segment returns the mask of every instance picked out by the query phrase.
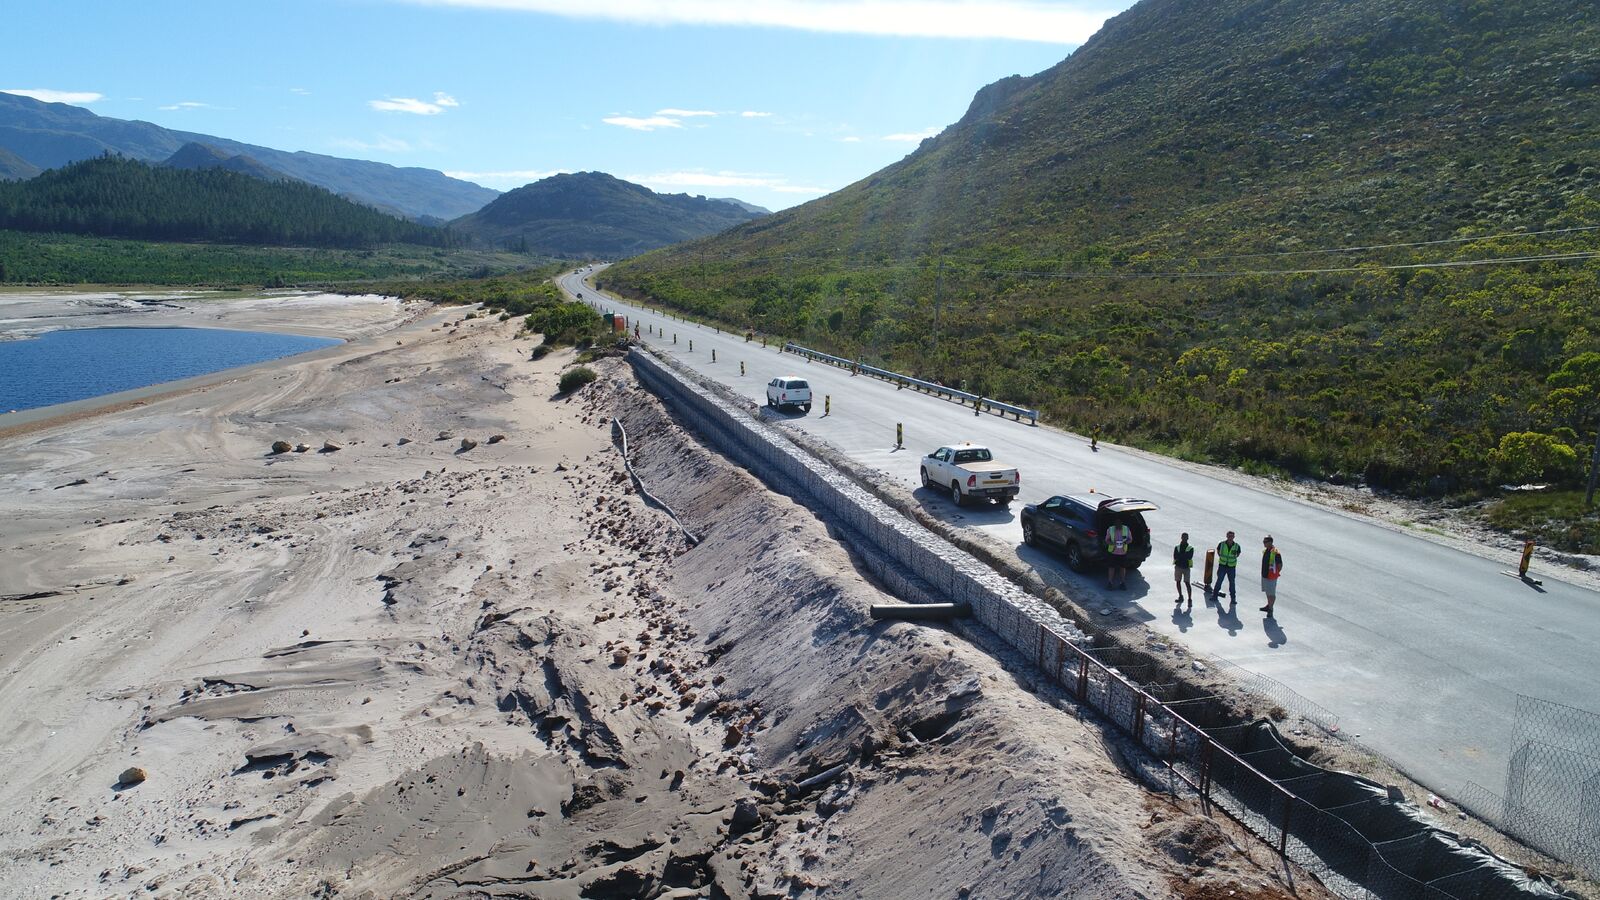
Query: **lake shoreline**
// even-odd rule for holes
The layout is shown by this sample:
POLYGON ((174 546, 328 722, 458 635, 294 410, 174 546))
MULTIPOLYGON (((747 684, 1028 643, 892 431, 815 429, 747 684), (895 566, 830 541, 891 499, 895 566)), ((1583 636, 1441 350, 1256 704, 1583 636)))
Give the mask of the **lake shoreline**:
POLYGON ((0 413, 0 440, 140 406, 248 376, 269 368, 320 360, 414 323, 430 305, 371 295, 353 297, 306 293, 197 298, 176 296, 185 292, 172 291, 159 307, 135 301, 133 292, 36 292, 0 294, 0 340, 25 340, 60 330, 112 328, 182 328, 215 329, 337 339, 344 343, 135 388, 55 404, 0 413))

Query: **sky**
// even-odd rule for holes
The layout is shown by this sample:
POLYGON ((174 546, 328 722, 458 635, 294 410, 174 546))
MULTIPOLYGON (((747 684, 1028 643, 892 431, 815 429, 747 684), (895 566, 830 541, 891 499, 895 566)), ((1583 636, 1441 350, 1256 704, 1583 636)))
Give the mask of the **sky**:
POLYGON ((94 112, 273 147, 432 168, 503 191, 557 172, 602 171, 663 191, 739 198, 774 210, 796 205, 846 186, 907 155, 921 139, 960 119, 978 88, 1008 75, 1037 73, 1061 61, 1130 0, 344 0, 248 2, 21 0, 8 9, 0 89, 81 105, 94 112))

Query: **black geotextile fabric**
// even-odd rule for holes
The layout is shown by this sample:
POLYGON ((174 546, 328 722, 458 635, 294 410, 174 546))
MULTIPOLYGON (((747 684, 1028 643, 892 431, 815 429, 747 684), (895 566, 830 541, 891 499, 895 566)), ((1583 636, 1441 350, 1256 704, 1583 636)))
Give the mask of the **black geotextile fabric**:
MULTIPOLYGON (((1265 719, 1218 737, 1237 755, 1299 798, 1289 831, 1333 870, 1381 896, 1481 898, 1566 898, 1575 897, 1503 860, 1484 847, 1434 826, 1422 810, 1382 784, 1350 773, 1327 770, 1300 758, 1286 747, 1273 724, 1265 719)), ((1273 814, 1271 794, 1241 792, 1241 799, 1266 804, 1256 812, 1264 816, 1273 814)))

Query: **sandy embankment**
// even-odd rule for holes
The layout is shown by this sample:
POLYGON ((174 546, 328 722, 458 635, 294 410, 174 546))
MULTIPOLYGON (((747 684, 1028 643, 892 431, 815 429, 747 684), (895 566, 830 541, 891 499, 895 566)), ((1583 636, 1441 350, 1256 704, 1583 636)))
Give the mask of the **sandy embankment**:
POLYGON ((870 622, 866 606, 889 599, 861 577, 822 522, 692 442, 616 362, 572 403, 552 398, 561 353, 531 364, 509 325, 481 319, 434 331, 438 316, 379 338, 129 409, 0 439, 0 716, 13 726, 0 733, 0 883, 16 896, 472 896, 609 897, 816 896, 1281 896, 1264 851, 1146 791, 1123 771, 1132 747, 1086 722, 1026 670, 935 627, 870 622), (666 518, 638 502, 608 441, 607 422, 619 409, 629 422, 643 476, 706 537, 692 551, 666 518), (276 439, 344 445, 335 453, 265 454, 276 439), (146 770, 142 784, 117 784, 130 765, 146 770), (811 789, 794 786, 818 772, 835 776, 811 789))

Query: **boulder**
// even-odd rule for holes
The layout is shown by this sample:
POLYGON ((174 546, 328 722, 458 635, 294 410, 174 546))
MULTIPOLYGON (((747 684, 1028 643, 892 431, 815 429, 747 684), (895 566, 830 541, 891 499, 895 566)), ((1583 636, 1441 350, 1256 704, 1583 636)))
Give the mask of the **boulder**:
POLYGON ((749 831, 757 826, 760 821, 759 808, 750 798, 742 798, 736 802, 729 826, 729 833, 736 836, 749 831))
POLYGON ((437 440, 447 440, 453 436, 450 431, 441 430, 438 434, 437 440))
POLYGON ((402 437, 396 441, 396 446, 403 446, 408 444, 413 441, 408 437, 402 437))
POLYGON ((336 452, 344 448, 342 445, 327 439, 320 451, 326 453, 336 452))
POLYGON ((506 440, 506 435, 502 434, 496 434, 488 437, 488 444, 495 444, 506 440))
POLYGON ((467 451, 473 449, 478 445, 478 441, 468 438, 462 438, 460 442, 460 449, 463 451, 467 451))
POLYGON ((294 447, 294 452, 299 453, 307 452, 311 449, 309 445, 304 443, 299 443, 294 447))
POLYGON ((271 452, 275 454, 280 454, 292 451, 292 446, 288 441, 278 440, 271 443, 271 452))
POLYGON ((129 767, 122 772, 119 777, 118 782, 118 787, 126 787, 136 785, 146 780, 148 776, 146 770, 140 767, 129 767))

